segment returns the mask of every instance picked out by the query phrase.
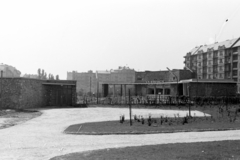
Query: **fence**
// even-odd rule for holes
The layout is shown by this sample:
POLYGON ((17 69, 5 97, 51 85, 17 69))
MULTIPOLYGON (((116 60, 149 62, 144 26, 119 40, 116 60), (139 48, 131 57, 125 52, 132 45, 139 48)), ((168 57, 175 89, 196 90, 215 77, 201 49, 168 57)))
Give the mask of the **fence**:
MULTIPOLYGON (((218 105, 225 104, 223 105, 232 104, 240 104, 240 98, 239 96, 235 96, 215 97, 196 97, 180 96, 160 95, 148 95, 146 96, 132 96, 130 97, 130 101, 132 105, 190 105, 188 104, 193 105, 193 104, 201 106, 204 105, 218 105)), ((129 104, 129 97, 127 96, 114 96, 116 97, 111 96, 102 98, 93 97, 89 97, 85 96, 86 97, 78 97, 78 103, 91 104, 113 105, 122 105, 129 104)))

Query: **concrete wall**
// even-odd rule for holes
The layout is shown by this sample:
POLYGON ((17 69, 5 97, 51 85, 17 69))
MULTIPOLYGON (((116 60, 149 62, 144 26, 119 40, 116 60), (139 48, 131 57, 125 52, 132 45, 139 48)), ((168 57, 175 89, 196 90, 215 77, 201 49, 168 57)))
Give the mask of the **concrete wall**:
MULTIPOLYGON (((47 88, 53 84, 55 86, 54 82, 55 83, 59 83, 76 84, 76 82, 74 81, 52 80, 43 80, 26 78, 22 78, 18 77, 20 78, 4 78, 0 79, 0 90, 2 93, 1 95, 0 108, 10 108, 14 109, 33 108, 38 108, 45 107, 47 103, 47 93, 48 89, 47 88)), ((75 102, 76 87, 73 87, 73 89, 71 93, 66 93, 68 94, 72 94, 73 99, 75 102)), ((76 103, 72 102, 73 106, 76 103)))
POLYGON ((21 88, 21 94, 19 98, 20 106, 20 108, 37 108, 44 107, 46 104, 45 92, 46 92, 45 86, 42 85, 42 81, 41 80, 33 79, 35 80, 27 79, 21 79, 21 84, 20 82, 21 88))
POLYGON ((40 80, 35 79, 17 78, 2 78, 2 80, 0 80, 0 89, 2 92, 1 96, 2 100, 1 104, 1 108, 14 108, 18 109, 23 108, 35 108, 44 106, 43 95, 44 97, 44 90, 42 86, 42 81, 40 80), (2 90, 1 88, 2 85, 2 90))
POLYGON ((232 83, 190 83, 190 96, 223 96, 232 96, 236 95, 237 89, 237 88, 236 84, 232 83))

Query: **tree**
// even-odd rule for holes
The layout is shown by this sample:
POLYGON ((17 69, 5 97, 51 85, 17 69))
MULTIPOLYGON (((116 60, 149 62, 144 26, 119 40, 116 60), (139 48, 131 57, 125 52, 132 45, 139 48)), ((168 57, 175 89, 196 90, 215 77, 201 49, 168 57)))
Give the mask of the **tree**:
POLYGON ((41 79, 41 69, 39 67, 38 72, 38 78, 41 79))
POLYGON ((42 69, 41 78, 42 80, 44 77, 45 73, 44 69, 42 69))
POLYGON ((59 80, 59 75, 56 75, 56 80, 59 80))
POLYGON ((44 74, 44 78, 42 79, 47 79, 47 73, 45 72, 44 74))

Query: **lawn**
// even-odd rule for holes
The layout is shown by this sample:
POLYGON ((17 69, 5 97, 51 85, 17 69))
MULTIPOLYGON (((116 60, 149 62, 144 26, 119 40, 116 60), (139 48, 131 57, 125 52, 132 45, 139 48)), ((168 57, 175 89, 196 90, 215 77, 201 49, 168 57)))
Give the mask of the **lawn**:
POLYGON ((240 159, 240 140, 236 141, 227 141, 209 142, 187 143, 166 144, 158 145, 154 145, 134 147, 116 148, 99 150, 84 152, 67 154, 67 155, 58 156, 49 160, 109 160, 121 159, 134 160, 176 160, 174 159, 183 160, 207 160, 205 159, 214 160, 235 160, 240 159))
MULTIPOLYGON (((195 115, 183 117, 176 115, 173 117, 168 117, 164 116, 160 117, 151 117, 150 122, 148 116, 141 120, 141 115, 133 115, 132 125, 131 126, 129 120, 125 120, 120 123, 120 121, 109 121, 88 123, 76 124, 70 126, 63 132, 73 134, 93 134, 93 135, 97 134, 101 135, 106 134, 139 134, 162 133, 180 132, 201 131, 206 131, 227 130, 231 130, 240 129, 240 113, 236 114, 236 106, 228 106, 228 108, 225 106, 201 106, 196 107, 192 106, 191 109, 198 110, 212 116, 196 117, 195 115), (222 110, 218 109, 222 107, 222 110)), ((183 106, 178 110, 185 110, 189 108, 183 106)), ((176 110, 176 107, 172 108, 176 110)))

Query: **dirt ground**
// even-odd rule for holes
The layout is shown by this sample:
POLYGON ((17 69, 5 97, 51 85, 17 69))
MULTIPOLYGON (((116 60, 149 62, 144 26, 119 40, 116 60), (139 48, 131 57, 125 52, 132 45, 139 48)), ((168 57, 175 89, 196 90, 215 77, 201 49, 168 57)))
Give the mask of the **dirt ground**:
POLYGON ((24 123, 25 122, 33 118, 40 116, 43 113, 35 111, 31 110, 32 111, 24 110, 19 111, 8 109, 6 110, 0 110, 0 129, 2 129, 14 126, 18 124, 24 123))
MULTIPOLYGON (((161 134, 139 135, 106 135, 102 136, 90 135, 68 135, 63 133, 64 129, 70 125, 79 123, 112 120, 118 120, 120 115, 124 114, 127 119, 129 113, 127 108, 74 108, 70 109, 41 109, 42 115, 20 124, 0 130, 0 157, 4 160, 46 160, 52 157, 69 153, 99 149, 124 147, 129 146, 137 146, 158 144, 190 142, 212 141, 227 140, 240 140, 240 131, 238 130, 233 131, 211 132, 199 132, 177 133, 161 134)), ((133 109, 133 114, 144 115, 158 115, 165 114, 163 115, 173 116, 178 113, 182 116, 185 116, 188 111, 145 109, 133 109)), ((199 116, 203 116, 203 113, 196 111, 191 111, 199 116)))

